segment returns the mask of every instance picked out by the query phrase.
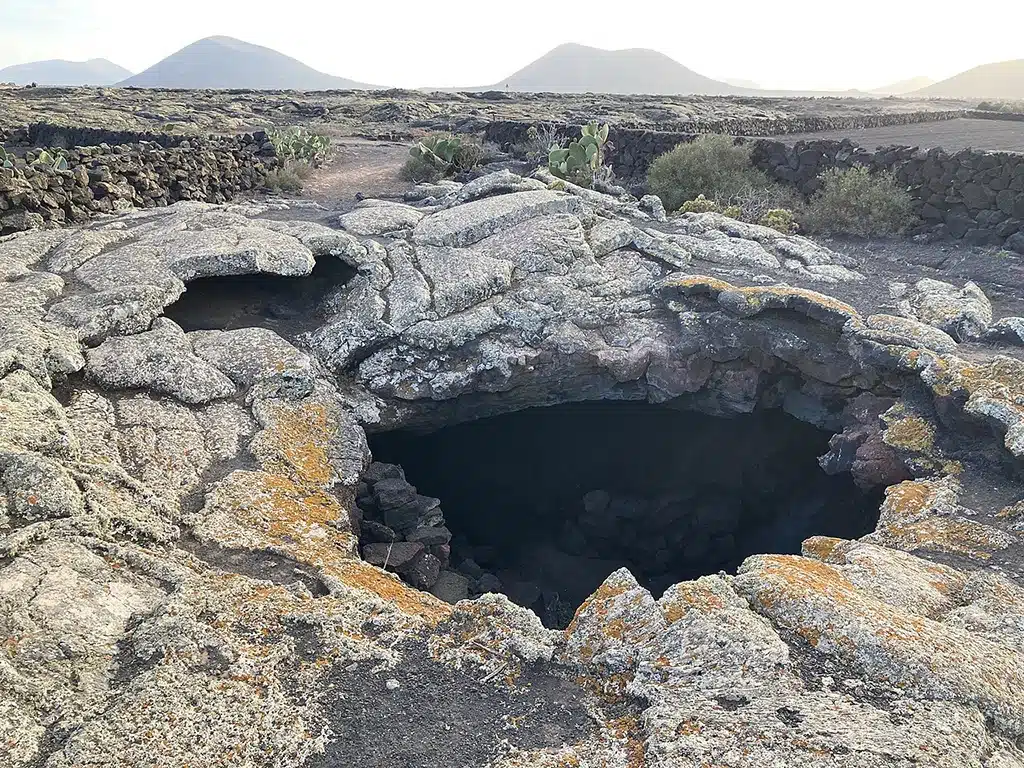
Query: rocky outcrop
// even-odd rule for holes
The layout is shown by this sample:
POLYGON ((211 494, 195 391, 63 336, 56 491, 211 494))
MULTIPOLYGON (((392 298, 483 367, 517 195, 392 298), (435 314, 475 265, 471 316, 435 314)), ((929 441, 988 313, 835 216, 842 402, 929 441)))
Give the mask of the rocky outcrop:
MULTIPOLYGON (((1003 334, 1021 324, 977 283, 949 283, 897 263, 848 260, 808 240, 703 214, 664 220, 634 200, 555 190, 505 176, 469 188, 432 190, 430 205, 346 215, 344 232, 253 205, 180 204, 65 230, 0 238, 0 749, 0 762, 15 766, 248 765, 252 766, 401 765, 419 761, 498 766, 610 765, 1009 766, 1024 763, 1024 607, 1020 463, 1024 460, 1024 365, 1003 334), (366 432, 439 426, 533 406, 599 399, 645 400, 724 417, 775 407, 836 434, 821 466, 886 492, 877 528, 861 540, 810 537, 799 555, 757 554, 737 571, 674 584, 657 600, 627 571, 613 572, 559 633, 500 594, 458 601, 485 586, 487 577, 450 568, 441 505, 412 487, 397 467, 371 463, 366 432), (300 280, 322 259, 341 259, 355 274, 308 309, 310 330, 283 335, 264 327, 186 332, 161 314, 202 277, 300 280)), ((598 525, 613 499, 590 495, 587 503, 598 525)))

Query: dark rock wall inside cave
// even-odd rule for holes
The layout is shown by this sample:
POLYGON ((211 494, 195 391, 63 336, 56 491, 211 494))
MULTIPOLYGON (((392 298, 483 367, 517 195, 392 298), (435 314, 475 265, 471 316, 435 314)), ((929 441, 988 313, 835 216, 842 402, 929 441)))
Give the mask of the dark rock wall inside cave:
POLYGON ((880 497, 858 490, 849 475, 827 476, 816 459, 827 451, 830 434, 773 409, 728 419, 643 403, 606 401, 538 408, 452 426, 427 434, 397 431, 370 436, 374 460, 399 464, 419 493, 440 499, 447 527, 452 531, 451 566, 470 578, 470 593, 497 586, 519 603, 536 608, 549 624, 561 624, 610 572, 624 565, 656 593, 679 581, 735 568, 746 556, 757 553, 796 553, 808 535, 832 535, 853 539, 875 528, 880 497))
POLYGON ((183 295, 162 313, 187 331, 204 330, 231 330, 248 327, 258 327, 270 329, 287 339, 294 339, 298 334, 319 327, 323 321, 323 303, 332 292, 341 288, 356 272, 340 259, 328 256, 317 258, 313 272, 306 276, 289 277, 267 274, 258 274, 200 278, 191 282, 183 295))

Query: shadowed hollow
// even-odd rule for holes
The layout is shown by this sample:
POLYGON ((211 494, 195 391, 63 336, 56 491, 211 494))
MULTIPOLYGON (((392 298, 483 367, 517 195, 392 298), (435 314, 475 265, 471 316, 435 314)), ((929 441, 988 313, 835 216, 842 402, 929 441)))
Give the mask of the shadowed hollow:
POLYGON ((515 601, 537 610, 548 625, 563 625, 578 605, 615 569, 624 566, 657 595, 672 583, 735 568, 754 553, 799 553, 802 540, 815 534, 855 538, 872 530, 877 522, 879 496, 861 492, 848 475, 827 476, 816 459, 827 451, 830 434, 773 409, 727 419, 643 403, 603 401, 537 408, 448 427, 428 434, 398 431, 370 436, 375 460, 399 464, 419 493, 440 498, 451 539, 451 567, 463 571, 478 588, 500 586, 515 601))

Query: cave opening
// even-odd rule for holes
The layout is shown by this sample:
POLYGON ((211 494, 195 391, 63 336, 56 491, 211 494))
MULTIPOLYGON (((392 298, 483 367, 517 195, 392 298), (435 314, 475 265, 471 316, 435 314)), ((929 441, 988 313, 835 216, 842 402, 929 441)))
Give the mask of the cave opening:
POLYGON ((324 301, 355 274, 354 269, 334 256, 317 257, 313 271, 305 276, 289 277, 263 273, 199 278, 189 283, 184 294, 174 303, 165 309, 164 314, 188 332, 199 330, 231 330, 250 327, 267 328, 290 340, 302 333, 320 327, 324 318, 324 301))
POLYGON ((426 434, 400 430, 369 435, 374 461, 358 491, 364 557, 398 572, 408 581, 448 599, 495 590, 536 611, 548 626, 564 627, 578 606, 613 570, 625 566, 657 596, 673 583, 736 568, 749 554, 799 553, 802 540, 817 534, 856 539, 876 526, 882 492, 862 492, 848 474, 826 475, 816 459, 828 451, 829 433, 776 409, 725 418, 648 403, 599 401, 535 408, 446 427, 426 434))

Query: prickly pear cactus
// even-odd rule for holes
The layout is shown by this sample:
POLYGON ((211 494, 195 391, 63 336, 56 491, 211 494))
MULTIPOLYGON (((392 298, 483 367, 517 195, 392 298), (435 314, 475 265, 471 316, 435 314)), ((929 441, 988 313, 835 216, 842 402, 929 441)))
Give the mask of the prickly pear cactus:
POLYGON ((604 154, 610 126, 593 121, 582 128, 580 138, 572 141, 567 147, 552 146, 549 152, 549 170, 557 177, 589 187, 595 175, 604 166, 604 154))

